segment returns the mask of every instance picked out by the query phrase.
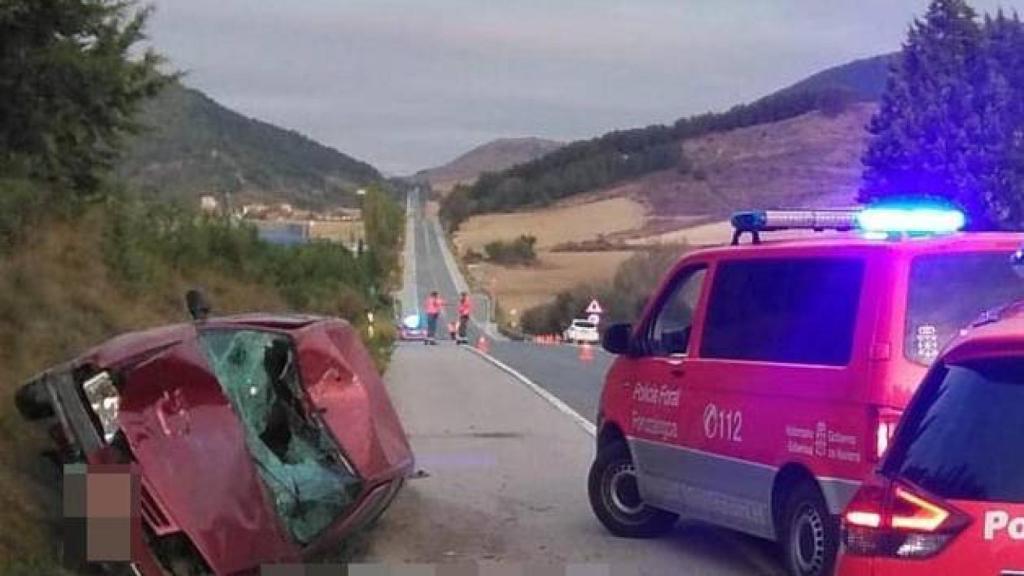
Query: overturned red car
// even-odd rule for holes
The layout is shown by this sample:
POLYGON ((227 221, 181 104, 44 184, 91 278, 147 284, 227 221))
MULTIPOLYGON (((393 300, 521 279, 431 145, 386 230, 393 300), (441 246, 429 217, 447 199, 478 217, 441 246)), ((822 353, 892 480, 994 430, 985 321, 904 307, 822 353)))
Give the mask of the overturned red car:
POLYGON ((129 465, 138 478, 138 521, 132 535, 132 566, 144 575, 180 572, 170 566, 188 562, 188 573, 240 574, 257 572, 262 564, 298 562, 336 546, 340 540, 373 522, 389 505, 415 465, 408 440, 380 378, 356 331, 343 320, 303 316, 250 315, 208 319, 118 336, 64 365, 52 368, 23 385, 15 399, 23 417, 47 424, 64 462, 129 465))

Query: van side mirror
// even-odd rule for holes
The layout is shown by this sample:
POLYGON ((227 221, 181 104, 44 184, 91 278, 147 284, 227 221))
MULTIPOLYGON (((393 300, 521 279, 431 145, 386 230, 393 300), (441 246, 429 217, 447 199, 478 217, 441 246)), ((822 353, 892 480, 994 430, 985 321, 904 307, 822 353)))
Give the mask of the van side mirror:
POLYGON ((636 352, 632 342, 632 326, 628 323, 612 324, 605 332, 602 338, 602 346, 607 352, 617 355, 632 355, 636 352))

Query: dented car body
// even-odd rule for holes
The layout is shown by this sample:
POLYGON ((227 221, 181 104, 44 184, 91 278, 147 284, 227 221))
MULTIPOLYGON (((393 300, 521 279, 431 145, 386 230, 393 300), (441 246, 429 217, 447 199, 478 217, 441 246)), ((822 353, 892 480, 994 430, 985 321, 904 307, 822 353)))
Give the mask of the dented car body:
POLYGON ((304 316, 238 316, 165 327, 117 337, 62 366, 54 367, 23 386, 15 399, 24 417, 48 423, 65 461, 95 465, 126 464, 138 473, 140 518, 132 545, 134 566, 144 574, 163 574, 170 554, 180 554, 182 541, 199 570, 222 574, 253 573, 263 564, 299 561, 328 549, 381 515, 413 470, 413 455, 403 429, 380 378, 356 331, 344 321, 304 316))

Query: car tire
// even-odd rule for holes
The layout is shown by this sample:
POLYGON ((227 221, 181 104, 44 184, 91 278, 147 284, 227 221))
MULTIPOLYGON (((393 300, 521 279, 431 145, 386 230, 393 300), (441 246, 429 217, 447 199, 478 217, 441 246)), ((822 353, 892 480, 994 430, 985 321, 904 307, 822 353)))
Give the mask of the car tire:
POLYGON ((20 414, 26 419, 31 421, 54 417, 54 412, 49 394, 43 381, 37 380, 23 386, 16 392, 15 401, 16 406, 20 414))
POLYGON ((607 529, 616 536, 634 538, 650 538, 665 534, 673 528, 678 518, 676 514, 647 505, 640 498, 634 464, 625 442, 615 442, 599 450, 590 470, 588 481, 589 500, 596 516, 607 529))
POLYGON ((790 576, 830 576, 833 572, 839 544, 839 529, 837 520, 832 516, 820 491, 813 482, 803 481, 790 492, 783 510, 782 521, 779 531, 784 563, 790 576))

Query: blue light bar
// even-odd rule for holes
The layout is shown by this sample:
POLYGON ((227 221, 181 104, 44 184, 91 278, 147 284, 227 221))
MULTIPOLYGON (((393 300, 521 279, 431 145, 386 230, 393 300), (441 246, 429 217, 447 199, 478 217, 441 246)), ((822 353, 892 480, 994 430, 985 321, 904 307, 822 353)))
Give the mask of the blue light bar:
POLYGON ((878 207, 876 208, 867 208, 858 213, 856 217, 859 228, 867 232, 886 233, 948 233, 955 232, 963 228, 965 224, 965 217, 962 211, 951 208, 919 207, 878 207))

